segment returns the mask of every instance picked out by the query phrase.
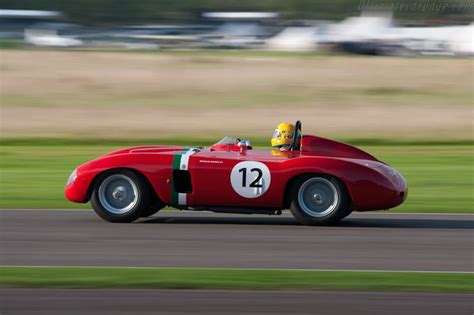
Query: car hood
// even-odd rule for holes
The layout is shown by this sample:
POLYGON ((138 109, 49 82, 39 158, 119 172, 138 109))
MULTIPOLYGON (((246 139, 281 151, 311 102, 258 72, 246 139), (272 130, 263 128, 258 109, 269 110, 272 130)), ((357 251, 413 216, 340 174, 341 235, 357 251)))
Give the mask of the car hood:
POLYGON ((139 146, 122 149, 110 152, 105 154, 99 157, 104 157, 113 155, 126 154, 131 154, 154 153, 163 153, 181 151, 187 148, 182 146, 162 145, 149 145, 147 146, 139 146))

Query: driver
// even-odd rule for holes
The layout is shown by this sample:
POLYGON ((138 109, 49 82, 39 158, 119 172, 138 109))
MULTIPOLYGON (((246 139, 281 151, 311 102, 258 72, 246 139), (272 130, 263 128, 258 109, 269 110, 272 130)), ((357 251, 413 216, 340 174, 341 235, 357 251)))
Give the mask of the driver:
POLYGON ((282 122, 277 127, 272 137, 271 142, 272 147, 278 148, 280 151, 284 151, 288 150, 292 142, 294 131, 295 133, 295 127, 294 125, 290 123, 282 122))

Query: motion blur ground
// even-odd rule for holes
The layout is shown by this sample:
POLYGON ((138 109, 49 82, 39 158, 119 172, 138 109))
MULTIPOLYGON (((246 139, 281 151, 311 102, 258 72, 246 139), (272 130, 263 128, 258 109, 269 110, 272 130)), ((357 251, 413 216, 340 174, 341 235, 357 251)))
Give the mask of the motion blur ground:
POLYGON ((346 138, 364 138, 396 140, 410 139, 430 141, 468 139, 472 136, 472 59, 406 58, 387 58, 309 55, 304 57, 253 54, 249 52, 191 53, 171 52, 155 53, 71 52, 60 51, 4 50, 2 54, 2 137, 30 137, 115 138, 119 139, 138 138, 203 138, 216 140, 227 134, 238 134, 251 138, 269 138, 275 125, 282 119, 293 121, 304 118, 305 133, 346 138))
POLYGON ((347 219, 338 227, 304 227, 288 216, 278 217, 230 215, 218 217, 212 214, 166 212, 133 224, 105 224, 88 211, 66 210, 49 211, 35 210, 1 210, 2 230, 4 235, 2 264, 22 267, 0 267, 2 275, 0 292, 5 302, 0 309, 8 314, 60 314, 65 312, 90 313, 119 310, 123 313, 143 314, 150 312, 159 314, 178 313, 226 314, 257 313, 306 314, 310 313, 365 314, 369 311, 378 312, 386 309, 388 314, 408 313, 413 314, 465 314, 472 310, 472 265, 470 261, 473 221, 470 215, 422 215, 358 214, 347 219), (140 268, 140 266, 177 267, 202 267, 197 269, 163 268, 140 268), (101 269, 86 266, 109 266, 101 269), (84 267, 53 267, 67 265, 84 267), (51 266, 41 268, 38 264, 51 266))
POLYGON ((470 310, 470 296, 465 294, 413 293, 388 293, 384 292, 376 293, 359 292, 289 291, 251 291, 181 290, 179 295, 173 290, 107 289, 108 290, 92 289, 75 290, 71 289, 0 289, 0 293, 8 302, 6 310, 12 313, 31 314, 83 314, 82 309, 87 304, 88 314, 104 314, 104 309, 120 309, 123 314, 235 314, 263 314, 267 313, 284 315, 289 314, 311 314, 315 313, 324 314, 366 314, 370 312, 378 313, 382 309, 388 309, 383 314, 420 314, 443 315, 448 313, 469 314, 470 310), (54 296, 54 309, 48 306, 52 304, 51 296, 54 296), (29 297, 29 303, 25 303, 25 296, 29 297))
MULTIPOLYGON (((280 216, 223 214, 219 215, 207 212, 175 211, 166 211, 149 218, 143 218, 132 224, 104 224, 92 211, 66 210, 41 210, 1 210, 2 222, 0 226, 5 235, 2 262, 6 265, 35 266, 81 266, 215 268, 245 268, 353 270, 467 272, 472 271, 470 252, 474 223, 470 214, 417 214, 355 213, 342 221, 339 226, 314 228, 300 225, 288 212, 280 216)), ((261 283, 261 287, 272 286, 268 283, 261 283)), ((364 288, 364 283, 359 283, 360 288, 364 288)))
POLYGON ((270 4, 243 0, 237 6, 219 1, 168 2, 146 1, 111 5, 99 0, 84 5, 16 0, 0 3, 0 9, 32 11, 0 11, 1 126, 0 187, 0 250, 0 313, 15 314, 110 313, 136 314, 143 313, 307 313, 472 314, 473 236, 473 123, 472 8, 459 1, 449 1, 440 9, 424 6, 424 10, 392 8, 391 12, 370 12, 372 3, 347 0, 330 2, 274 1, 270 4), (304 121, 304 132, 344 141, 366 150, 401 171, 410 186, 407 202, 389 212, 351 215, 334 227, 308 227, 300 225, 286 213, 280 216, 242 215, 163 211, 131 224, 108 224, 95 217, 88 205, 77 206, 64 200, 62 188, 75 166, 114 149, 147 144, 209 145, 226 135, 249 138, 255 148, 269 148, 272 131, 279 121, 304 121))

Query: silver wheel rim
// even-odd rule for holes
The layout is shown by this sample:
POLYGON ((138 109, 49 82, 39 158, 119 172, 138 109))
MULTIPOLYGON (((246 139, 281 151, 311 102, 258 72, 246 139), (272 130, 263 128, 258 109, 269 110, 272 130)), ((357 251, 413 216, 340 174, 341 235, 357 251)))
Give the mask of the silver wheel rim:
POLYGON ((100 185, 98 193, 99 200, 103 207, 109 212, 113 214, 123 214, 129 212, 137 204, 139 195, 137 186, 133 180, 126 176, 121 174, 115 174, 106 178, 100 185))
POLYGON ((298 192, 298 202, 304 213, 312 217, 323 217, 329 215, 337 208, 339 201, 339 194, 334 184, 330 181, 324 178, 318 177, 308 179, 302 184, 298 192))

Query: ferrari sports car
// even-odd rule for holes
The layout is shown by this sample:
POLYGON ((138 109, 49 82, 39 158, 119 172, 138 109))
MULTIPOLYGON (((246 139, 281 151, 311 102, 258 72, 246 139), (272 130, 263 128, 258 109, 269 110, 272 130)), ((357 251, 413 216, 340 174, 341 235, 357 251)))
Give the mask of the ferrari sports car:
POLYGON ((216 212, 277 215, 287 208, 300 223, 307 225, 319 225, 334 224, 354 211, 367 211, 393 208, 401 204, 407 197, 407 182, 395 169, 366 152, 352 146, 320 137, 301 134, 301 124, 298 120, 290 133, 291 137, 285 149, 267 150, 254 150, 249 141, 227 136, 210 147, 165 146, 161 145, 132 147, 105 154, 76 168, 67 181, 65 193, 68 200, 80 203, 91 202, 92 207, 99 216, 109 222, 131 222, 141 217, 149 217, 167 205, 182 210, 207 210, 216 212))

